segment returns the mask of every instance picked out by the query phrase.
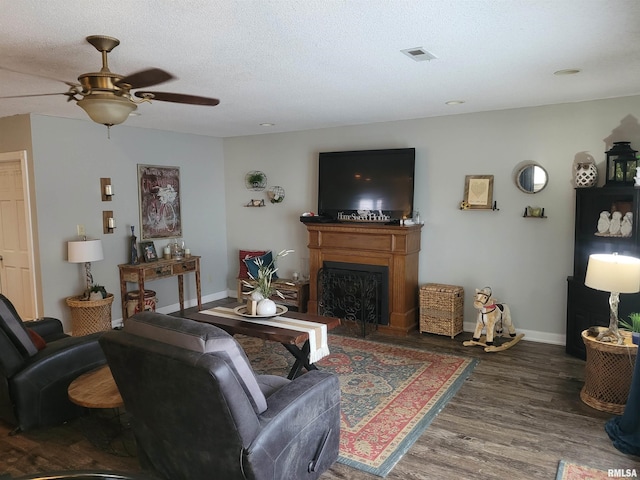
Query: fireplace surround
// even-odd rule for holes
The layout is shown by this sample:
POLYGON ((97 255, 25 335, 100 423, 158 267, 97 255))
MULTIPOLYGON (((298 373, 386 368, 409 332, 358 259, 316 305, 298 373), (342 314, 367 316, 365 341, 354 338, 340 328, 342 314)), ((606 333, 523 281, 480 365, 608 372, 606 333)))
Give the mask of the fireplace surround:
POLYGON ((307 223, 308 237, 310 286, 308 312, 318 314, 318 273, 323 267, 325 262, 337 262, 345 264, 374 265, 388 267, 388 291, 386 292, 389 312, 387 325, 378 325, 378 331, 396 335, 406 335, 418 327, 418 272, 422 225, 405 226, 364 223, 307 223))

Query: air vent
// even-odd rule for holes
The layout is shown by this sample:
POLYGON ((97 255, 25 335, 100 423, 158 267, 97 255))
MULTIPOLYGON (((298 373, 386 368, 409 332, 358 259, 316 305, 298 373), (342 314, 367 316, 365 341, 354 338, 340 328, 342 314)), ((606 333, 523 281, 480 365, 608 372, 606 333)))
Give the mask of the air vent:
POLYGON ((436 56, 427 51, 421 47, 412 48, 401 50, 401 52, 416 61, 429 61, 437 58, 436 56))

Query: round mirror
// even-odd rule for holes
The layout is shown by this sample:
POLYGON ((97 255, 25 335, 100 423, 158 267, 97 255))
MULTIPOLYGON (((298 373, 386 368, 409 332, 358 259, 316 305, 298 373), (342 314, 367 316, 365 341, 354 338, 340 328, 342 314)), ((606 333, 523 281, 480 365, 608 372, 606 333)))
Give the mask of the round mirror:
POLYGON ((545 169, 538 165, 532 164, 527 164, 518 171, 516 181, 518 188, 525 193, 538 193, 546 187, 548 182, 548 175, 545 169))

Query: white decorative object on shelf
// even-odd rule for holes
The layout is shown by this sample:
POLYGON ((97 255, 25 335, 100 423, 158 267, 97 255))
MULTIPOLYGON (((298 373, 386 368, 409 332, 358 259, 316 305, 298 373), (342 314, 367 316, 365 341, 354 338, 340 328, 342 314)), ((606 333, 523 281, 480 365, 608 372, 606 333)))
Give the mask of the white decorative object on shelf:
POLYGON ((342 213, 344 212, 338 212, 337 216, 338 220, 358 221, 365 222, 386 222, 390 221, 390 216, 384 214, 379 210, 377 214, 371 211, 367 210, 358 210, 357 213, 347 214, 342 213))
POLYGON ((600 214, 599 219, 597 225, 597 229, 598 233, 603 234, 605 234, 609 232, 610 224, 610 213, 607 211, 602 211, 600 214))
POLYGON ((621 223, 622 217, 622 213, 618 211, 616 211, 612 213, 610 225, 609 230, 609 234, 614 236, 620 234, 621 223))
POLYGON ((587 188, 595 186, 597 183, 598 173, 597 168, 594 162, 585 162, 583 163, 578 163, 576 166, 575 179, 575 183, 576 187, 581 188, 587 188))
POLYGON ((627 212, 624 216, 621 223, 621 227, 620 230, 623 237, 629 237, 631 236, 633 221, 633 216, 632 212, 627 212))

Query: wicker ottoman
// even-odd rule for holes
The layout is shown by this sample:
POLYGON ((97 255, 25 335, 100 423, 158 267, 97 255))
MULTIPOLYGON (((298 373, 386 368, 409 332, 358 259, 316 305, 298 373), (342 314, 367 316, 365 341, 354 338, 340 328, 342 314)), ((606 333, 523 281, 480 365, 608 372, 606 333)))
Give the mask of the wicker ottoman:
POLYGON ((463 321, 464 291, 463 287, 452 285, 429 283, 424 285, 420 289, 420 332, 430 333, 449 336, 453 339, 458 334, 463 332, 463 321))

